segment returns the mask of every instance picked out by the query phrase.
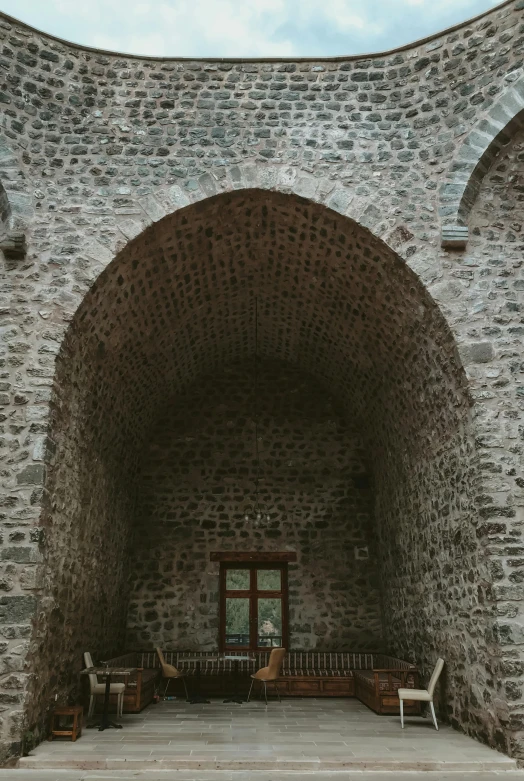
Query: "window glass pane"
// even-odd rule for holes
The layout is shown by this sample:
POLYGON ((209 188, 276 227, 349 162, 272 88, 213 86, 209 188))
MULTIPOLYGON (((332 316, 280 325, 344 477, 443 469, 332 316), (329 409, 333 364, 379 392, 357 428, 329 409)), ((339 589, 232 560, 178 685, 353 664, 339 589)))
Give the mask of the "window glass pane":
POLYGON ((257 570, 257 584, 258 590, 270 590, 281 591, 281 570, 257 570))
POLYGON ((226 644, 230 645, 249 646, 249 605, 250 601, 249 598, 226 598, 226 644))
POLYGON ((280 598, 258 598, 258 643, 259 647, 279 647, 282 643, 282 603, 280 598))
POLYGON ((228 569, 226 573, 226 590, 250 590, 250 571, 247 569, 234 570, 228 569))

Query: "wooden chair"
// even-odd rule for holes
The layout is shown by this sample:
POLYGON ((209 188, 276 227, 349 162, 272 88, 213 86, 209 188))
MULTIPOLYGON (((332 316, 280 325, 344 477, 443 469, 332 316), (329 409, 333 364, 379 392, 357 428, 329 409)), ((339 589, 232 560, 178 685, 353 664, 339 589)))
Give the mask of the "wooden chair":
POLYGON ((156 647, 156 652, 158 656, 162 671, 162 676, 166 681, 166 685, 163 696, 165 697, 169 684, 171 680, 181 679, 183 683, 187 701, 189 698, 184 673, 180 671, 172 665, 166 663, 165 658, 160 648, 156 647))
POLYGON ((434 691, 444 665, 444 660, 439 657, 431 677, 427 690, 420 689, 398 688, 398 694, 400 705, 401 727, 404 728, 403 700, 412 700, 425 702, 429 703, 430 708, 434 725, 437 731, 438 727, 433 702, 434 691))
POLYGON ((267 693, 267 683, 274 683, 278 698, 281 703, 280 695, 277 682, 286 652, 286 648, 275 648, 271 650, 268 666, 260 669, 256 673, 251 676, 252 680, 247 700, 249 702, 253 686, 256 680, 264 684, 264 692, 266 705, 268 704, 267 693))
MULTIPOLYGON (((95 697, 105 695, 105 683, 99 683, 96 674, 88 674, 90 689, 90 700, 87 718, 91 718, 93 714, 95 706, 95 697)), ((110 695, 117 695, 117 717, 121 717, 123 713, 124 695, 125 687, 125 683, 110 683, 110 695)), ((90 652, 84 652, 84 661, 86 669, 94 666, 90 652)))

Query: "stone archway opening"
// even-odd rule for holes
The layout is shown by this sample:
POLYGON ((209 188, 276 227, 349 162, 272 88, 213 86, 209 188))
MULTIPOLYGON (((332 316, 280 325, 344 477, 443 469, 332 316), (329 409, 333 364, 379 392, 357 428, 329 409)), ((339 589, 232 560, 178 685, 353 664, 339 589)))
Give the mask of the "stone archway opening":
MULTIPOLYGON (((347 631, 335 637, 334 622, 296 615, 296 642, 320 648, 325 634, 339 649, 360 643, 382 647, 429 668, 438 654, 448 659, 448 719, 485 739, 496 723, 481 695, 492 665, 486 638, 486 610, 481 582, 487 582, 476 536, 474 453, 465 380, 451 334, 436 305, 404 262, 366 229, 327 208, 298 197, 255 189, 210 198, 165 218, 132 241, 99 277, 74 317, 57 361, 45 514, 45 571, 40 612, 31 648, 32 665, 40 674, 28 703, 28 722, 38 723, 54 692, 74 689, 86 648, 103 658, 124 650, 127 642, 145 647, 169 633, 186 645, 197 641, 184 625, 194 608, 188 591, 166 588, 172 552, 154 569, 154 546, 145 559, 140 556, 156 518, 164 550, 173 552, 172 535, 184 540, 186 571, 193 583, 192 595, 212 589, 207 548, 219 543, 274 550, 282 547, 283 522, 261 533, 244 526, 238 513, 251 479, 234 473, 227 501, 218 501, 207 489, 230 485, 216 466, 231 458, 231 422, 243 456, 232 469, 250 464, 249 441, 252 433, 246 384, 254 351, 253 298, 258 299, 260 352, 269 382, 264 391, 268 426, 267 483, 277 463, 276 445, 289 445, 294 478, 305 470, 319 482, 324 504, 315 507, 288 483, 275 498, 290 535, 284 541, 307 559, 317 530, 338 528, 341 546, 351 551, 357 531, 370 545, 369 579, 358 583, 345 555, 347 592, 341 572, 337 572, 336 609, 347 631), (308 507, 306 514, 296 511, 297 500, 308 507), (363 474, 359 489, 350 481, 363 474), (364 598, 366 611, 356 611, 364 598)), ((200 611, 206 645, 213 641, 213 602, 200 611)))

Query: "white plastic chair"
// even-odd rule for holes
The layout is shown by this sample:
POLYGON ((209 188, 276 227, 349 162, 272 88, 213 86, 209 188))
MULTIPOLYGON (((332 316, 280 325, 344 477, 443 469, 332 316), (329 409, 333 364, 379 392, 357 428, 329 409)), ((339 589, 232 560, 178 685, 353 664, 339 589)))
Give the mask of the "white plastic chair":
MULTIPOLYGON (((88 720, 92 717, 94 710, 96 696, 105 695, 105 683, 99 683, 96 674, 88 674, 90 689, 90 700, 88 714, 88 720)), ((110 694, 117 694, 117 717, 121 717, 123 713, 123 708, 125 683, 110 683, 110 694)), ((84 661, 86 669, 94 666, 90 652, 84 652, 84 661)))
POLYGON ((412 700, 428 702, 431 712, 434 725, 437 731, 438 727, 433 702, 434 691, 444 665, 444 659, 438 658, 436 665, 430 679, 429 685, 427 690, 420 689, 398 688, 398 695, 400 702, 401 727, 404 728, 403 700, 412 700))

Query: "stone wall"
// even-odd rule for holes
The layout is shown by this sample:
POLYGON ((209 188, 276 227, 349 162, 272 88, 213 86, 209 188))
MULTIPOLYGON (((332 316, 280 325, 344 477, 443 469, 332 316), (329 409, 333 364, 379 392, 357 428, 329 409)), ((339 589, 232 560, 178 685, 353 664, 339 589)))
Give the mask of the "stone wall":
POLYGON ((490 577, 483 548, 478 541, 484 531, 475 509, 475 448, 470 426, 464 425, 439 442, 435 437, 425 451, 399 453, 394 442, 390 443, 392 457, 376 459, 375 472, 378 482, 376 516, 379 523, 379 531, 386 644, 401 658, 417 659, 428 678, 433 668, 435 658, 441 656, 447 661, 438 696, 439 709, 455 727, 466 723, 471 734, 504 750, 506 742, 497 711, 497 690, 494 683, 499 674, 499 658, 492 636, 493 611, 489 583, 490 577))
POLYGON ((78 330, 73 326, 63 347, 55 379, 50 435, 42 440, 43 457, 47 450, 48 473, 39 532, 41 559, 38 587, 41 597, 35 623, 28 664, 37 674, 31 678, 27 721, 36 735, 46 727, 41 715, 57 695, 60 702, 77 701, 86 680, 81 681, 78 672, 84 666, 83 653, 89 650, 95 660, 108 658, 122 651, 125 637, 129 535, 129 519, 134 510, 135 497, 133 476, 136 472, 136 454, 132 447, 132 426, 118 416, 119 394, 114 387, 99 383, 100 357, 78 349, 78 330))
POLYGON ((470 271, 469 293, 476 319, 469 323, 469 333, 483 342, 482 358, 471 377, 480 401, 478 414, 484 425, 484 432, 478 443, 481 473, 480 510, 484 523, 486 549, 489 554, 493 592, 497 602, 497 617, 494 628, 496 641, 500 644, 499 697, 508 704, 504 720, 512 731, 511 750, 520 754, 524 728, 523 688, 524 672, 523 597, 524 567, 522 540, 524 517, 524 366, 523 358, 524 322, 524 264, 522 259, 524 218, 523 196, 524 172, 524 132, 520 129, 501 151, 487 172, 470 218, 471 237, 464 263, 470 271), (492 315, 486 322, 485 313, 488 306, 492 315))
MULTIPOLYGON (((110 602, 119 588, 138 466, 162 404, 202 377, 253 357, 252 300, 257 294, 261 303, 261 352, 296 367, 334 393, 345 420, 357 422, 373 471, 380 562, 385 592, 386 641, 429 668, 444 647, 448 663, 442 708, 456 725, 524 757, 524 699, 518 540, 523 519, 522 476, 522 269, 519 253, 518 140, 503 170, 475 170, 478 211, 471 216, 473 236, 466 252, 440 250, 440 218, 449 219, 446 184, 464 191, 449 174, 467 179, 477 159, 494 160, 484 147, 507 126, 512 134, 523 106, 522 60, 524 3, 512 0, 471 23, 389 54, 321 61, 194 61, 158 60, 83 50, 1 16, 0 167, 3 218, 27 232, 27 258, 2 263, 0 313, 1 492, 0 703, 2 707, 2 756, 19 751, 25 730, 42 724, 56 692, 65 697, 77 689, 80 644, 101 637, 90 607, 97 596, 110 602), (67 627, 61 646, 44 640, 43 627, 76 615, 83 620, 67 627), (53 663, 64 672, 74 655, 76 667, 53 678, 53 663), (392 579, 395 561, 406 562, 392 579), (78 610, 66 607, 72 593, 78 610)), ((125 622, 124 597, 115 600, 115 632, 108 645, 117 645, 125 622)))
POLYGON ((253 365, 250 361, 200 380, 184 394, 175 398, 151 433, 148 450, 144 453, 136 518, 135 557, 132 564, 127 646, 146 649, 158 644, 164 648, 215 649, 218 641, 218 564, 210 563, 210 551, 296 551, 298 563, 289 565, 289 617, 290 649, 378 649, 382 647, 376 547, 374 543, 371 490, 361 440, 351 423, 343 421, 336 401, 320 384, 292 367, 265 361, 258 364, 258 431, 261 471, 260 494, 271 513, 271 521, 260 527, 243 519, 242 508, 252 501, 256 477, 253 365), (368 546, 371 554, 367 560, 356 559, 356 546, 368 546))

